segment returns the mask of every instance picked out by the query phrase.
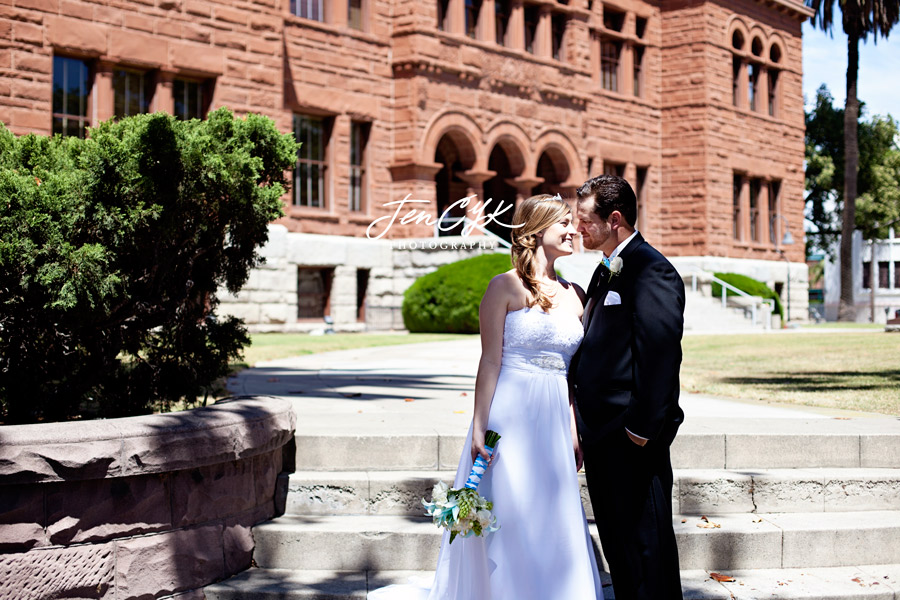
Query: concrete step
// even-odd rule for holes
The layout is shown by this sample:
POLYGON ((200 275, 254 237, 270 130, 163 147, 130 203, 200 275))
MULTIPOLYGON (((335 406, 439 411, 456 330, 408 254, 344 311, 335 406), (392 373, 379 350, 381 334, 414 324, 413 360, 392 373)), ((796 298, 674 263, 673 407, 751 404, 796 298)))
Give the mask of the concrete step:
MULTIPOLYGON (((745 570, 717 573, 733 578, 734 582, 718 582, 707 571, 697 570, 682 570, 682 586, 685 600, 759 600, 763 599, 786 600, 900 600, 900 564, 828 568, 745 570)), ((367 592, 392 583, 407 583, 410 579, 428 581, 434 576, 431 571, 298 571, 271 569, 251 569, 225 581, 208 586, 204 590, 207 600, 364 600, 367 592)), ((604 599, 615 599, 607 573, 600 573, 604 586, 604 599)))
MULTIPOLYGON (((673 497, 674 511, 687 514, 816 512, 900 510, 900 469, 826 469, 724 470, 676 470, 673 497)), ((297 515, 398 515, 419 516, 423 514, 421 498, 430 498, 432 488, 437 481, 452 482, 454 471, 392 471, 336 472, 304 471, 291 474, 287 480, 286 513, 297 515)), ((593 516, 582 472, 580 476, 586 514, 593 516)))
MULTIPOLYGON (((721 515, 709 519, 709 523, 696 516, 679 516, 674 519, 682 569, 758 569, 826 567, 859 564, 900 564, 900 511, 871 511, 867 512, 758 514, 721 515)), ((256 565, 265 568, 356 571, 367 570, 421 570, 433 567, 439 550, 440 532, 427 518, 396 516, 296 516, 292 514, 254 527, 256 565)), ((598 548, 595 526, 590 526, 598 548)))
MULTIPOLYGON (((675 468, 722 469, 837 468, 900 468, 900 420, 875 418, 845 419, 713 419, 693 418, 684 424, 672 447, 672 461, 675 468)), ((395 433, 378 434, 335 431, 304 431, 299 428, 296 438, 296 469, 326 471, 409 470, 456 470, 465 437, 463 430, 451 434, 435 431, 403 434, 395 433)))

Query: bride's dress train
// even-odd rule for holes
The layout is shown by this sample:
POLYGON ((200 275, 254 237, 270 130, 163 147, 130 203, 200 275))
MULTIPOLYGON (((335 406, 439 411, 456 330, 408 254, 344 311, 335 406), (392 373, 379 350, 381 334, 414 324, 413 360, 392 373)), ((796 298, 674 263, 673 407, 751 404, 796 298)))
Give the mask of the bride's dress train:
MULTIPOLYGON (((573 314, 544 312, 534 307, 507 313, 504 331, 502 365, 490 411, 488 427, 502 435, 494 460, 477 490, 493 504, 500 530, 485 537, 456 538, 451 546, 448 533, 444 532, 434 581, 390 586, 369 593, 368 600, 587 600, 603 598, 601 582, 582 506, 572 444, 566 374, 569 363, 583 336, 583 325, 573 314)), ((470 452, 472 431, 470 427, 453 485, 455 489, 463 486, 472 466, 470 452)))

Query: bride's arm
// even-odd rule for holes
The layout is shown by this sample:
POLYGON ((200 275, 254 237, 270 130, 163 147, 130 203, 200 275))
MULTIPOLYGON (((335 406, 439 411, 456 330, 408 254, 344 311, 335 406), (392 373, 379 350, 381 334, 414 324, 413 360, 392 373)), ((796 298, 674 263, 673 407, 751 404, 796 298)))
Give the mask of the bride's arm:
POLYGON ((491 403, 499 375, 502 356, 503 333, 510 297, 506 281, 507 273, 493 278, 480 304, 479 317, 482 352, 479 363, 475 387, 472 445, 471 451, 473 462, 477 454, 488 460, 489 456, 484 447, 485 434, 488 422, 491 403))

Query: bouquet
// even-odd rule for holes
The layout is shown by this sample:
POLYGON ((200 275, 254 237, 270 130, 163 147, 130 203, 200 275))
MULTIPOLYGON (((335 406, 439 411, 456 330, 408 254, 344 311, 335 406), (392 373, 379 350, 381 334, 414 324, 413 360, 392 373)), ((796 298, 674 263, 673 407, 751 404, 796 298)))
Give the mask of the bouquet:
MULTIPOLYGON (((422 500, 427 515, 431 516, 435 525, 450 530, 450 544, 458 535, 465 538, 472 536, 482 536, 500 529, 492 512, 493 504, 477 493, 477 488, 488 466, 483 457, 478 454, 464 488, 451 489, 443 482, 439 482, 433 487, 432 502, 422 500)), ((485 437, 485 448, 490 457, 500 438, 498 433, 488 430, 485 437)))

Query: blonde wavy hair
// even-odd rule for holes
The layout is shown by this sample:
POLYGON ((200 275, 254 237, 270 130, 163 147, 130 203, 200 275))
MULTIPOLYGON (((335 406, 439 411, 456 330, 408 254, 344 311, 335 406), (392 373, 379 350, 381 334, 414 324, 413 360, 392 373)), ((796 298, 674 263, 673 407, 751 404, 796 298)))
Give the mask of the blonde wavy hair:
POLYGON ((517 208, 513 217, 513 224, 522 226, 512 230, 512 244, 511 253, 513 266, 532 297, 529 306, 539 305, 543 311, 549 311, 552 305, 552 298, 541 291, 536 271, 535 256, 537 245, 537 235, 572 212, 569 205, 558 196, 552 196, 548 194, 539 194, 524 200, 517 208))

